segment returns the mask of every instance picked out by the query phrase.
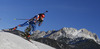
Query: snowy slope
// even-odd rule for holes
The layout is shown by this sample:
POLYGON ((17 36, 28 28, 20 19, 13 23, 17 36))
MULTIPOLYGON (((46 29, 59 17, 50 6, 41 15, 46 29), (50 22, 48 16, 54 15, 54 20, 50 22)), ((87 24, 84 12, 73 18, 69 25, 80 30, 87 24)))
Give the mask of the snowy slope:
POLYGON ((34 43, 31 43, 28 41, 16 35, 9 33, 1 31, 0 32, 0 49, 55 49, 51 47, 38 42, 32 41, 34 43))

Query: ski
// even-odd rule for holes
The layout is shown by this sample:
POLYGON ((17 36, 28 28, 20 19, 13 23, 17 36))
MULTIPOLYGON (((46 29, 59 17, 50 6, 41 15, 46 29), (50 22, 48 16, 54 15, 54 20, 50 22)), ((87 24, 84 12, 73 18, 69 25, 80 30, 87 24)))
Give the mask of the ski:
POLYGON ((9 28, 11 29, 1 29, 4 31, 14 31, 13 28, 9 28))

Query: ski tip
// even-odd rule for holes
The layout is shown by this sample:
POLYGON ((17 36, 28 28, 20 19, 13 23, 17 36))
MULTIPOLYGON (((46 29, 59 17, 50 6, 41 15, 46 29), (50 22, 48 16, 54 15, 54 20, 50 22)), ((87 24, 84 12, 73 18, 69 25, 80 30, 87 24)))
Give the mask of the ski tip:
POLYGON ((44 13, 44 14, 48 12, 47 9, 44 13))

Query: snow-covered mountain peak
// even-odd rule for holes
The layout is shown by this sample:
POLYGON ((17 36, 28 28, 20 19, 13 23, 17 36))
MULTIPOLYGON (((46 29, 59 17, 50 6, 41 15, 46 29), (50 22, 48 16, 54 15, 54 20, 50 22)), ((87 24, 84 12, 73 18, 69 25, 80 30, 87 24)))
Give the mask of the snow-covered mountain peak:
POLYGON ((66 28, 66 27, 63 28, 59 30, 48 31, 46 33, 44 32, 44 33, 40 33, 36 35, 39 36, 38 38, 41 38, 41 37, 47 37, 51 39, 55 39, 56 40, 62 37, 71 38, 72 39, 84 37, 82 38, 93 39, 94 41, 98 41, 99 39, 95 33, 93 33, 87 30, 87 29, 80 29, 80 30, 78 30, 74 28, 66 28), (41 36, 40 36, 41 35, 41 36))
POLYGON ((78 30, 74 28, 67 28, 66 27, 62 28, 61 30, 58 30, 62 33, 66 33, 64 34, 68 35, 66 34, 74 36, 80 36, 78 37, 82 36, 85 37, 86 36, 87 36, 94 37, 94 35, 96 39, 97 35, 96 34, 91 32, 86 29, 82 29, 78 30), (85 36, 84 36, 84 35, 85 35, 85 36))

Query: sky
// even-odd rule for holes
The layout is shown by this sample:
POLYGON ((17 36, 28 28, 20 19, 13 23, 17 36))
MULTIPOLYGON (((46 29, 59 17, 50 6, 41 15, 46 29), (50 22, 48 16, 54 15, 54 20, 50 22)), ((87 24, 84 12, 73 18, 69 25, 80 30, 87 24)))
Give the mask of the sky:
MULTIPOLYGON (((71 28, 75 28, 79 30, 80 29, 84 28, 92 32, 92 33, 96 33, 99 37, 100 39, 100 29, 99 31, 100 27, 100 0, 0 0, 0 29, 5 29, 12 28, 27 21, 28 20, 14 20, 15 18, 24 19, 29 19, 33 17, 37 14, 45 12, 46 10, 50 11, 44 15, 46 16, 43 23, 39 28, 37 25, 36 30, 44 31, 53 30, 53 29, 58 30, 64 27, 71 28)), ((17 29, 24 31, 23 30, 26 28, 24 27, 22 27, 20 28, 17 29)))

